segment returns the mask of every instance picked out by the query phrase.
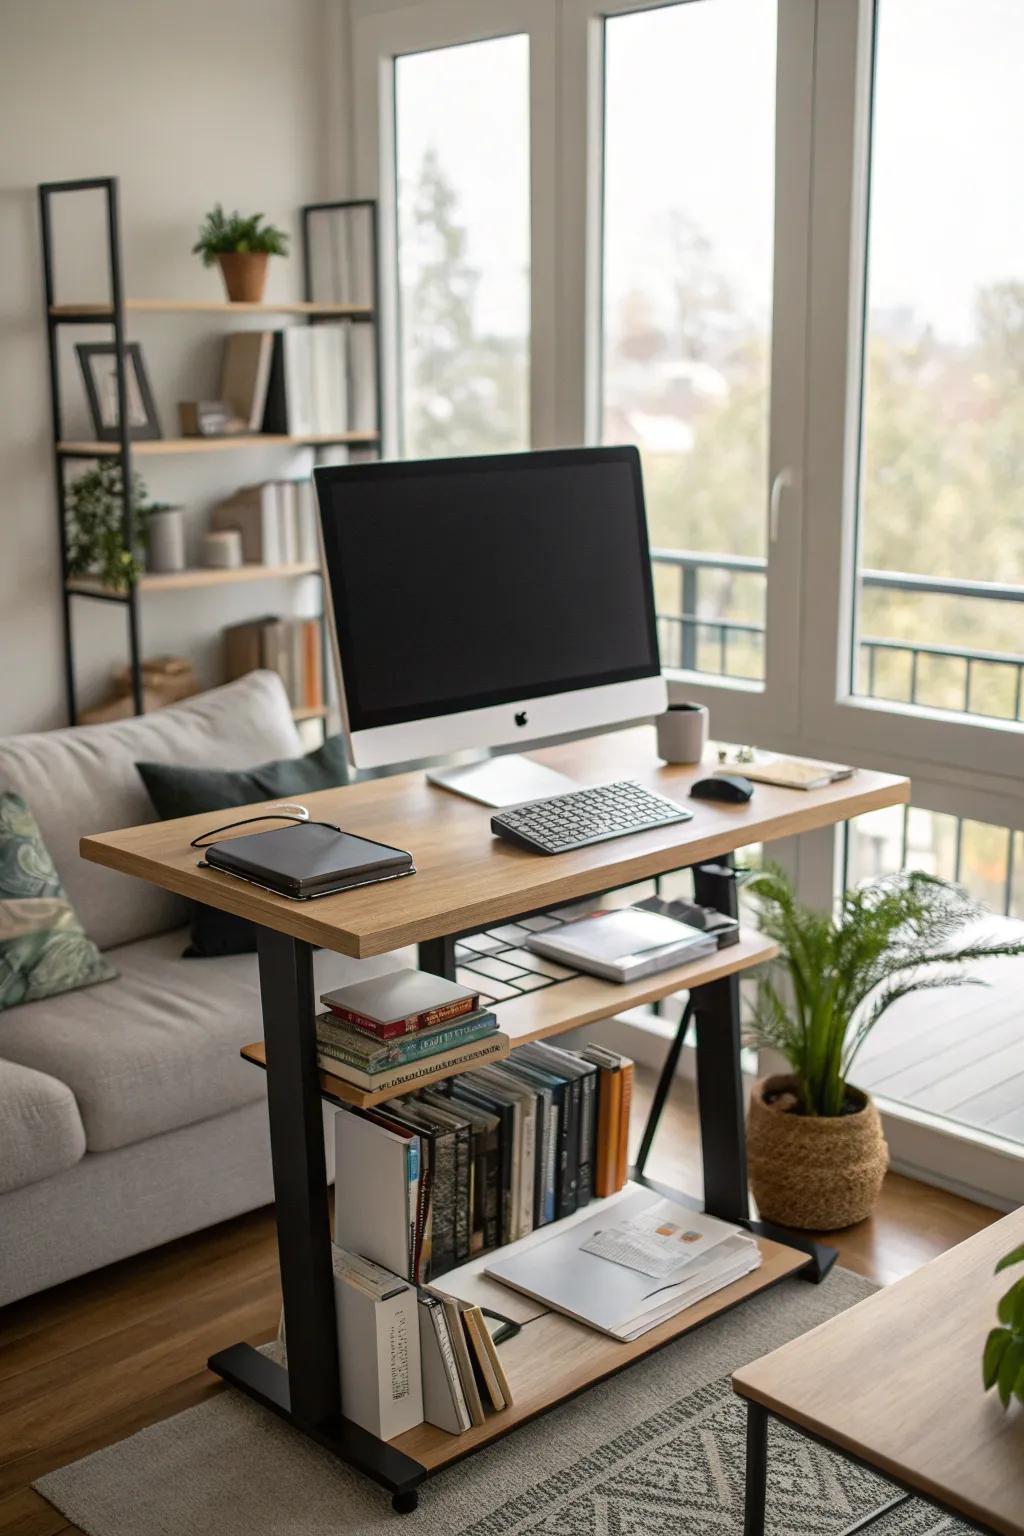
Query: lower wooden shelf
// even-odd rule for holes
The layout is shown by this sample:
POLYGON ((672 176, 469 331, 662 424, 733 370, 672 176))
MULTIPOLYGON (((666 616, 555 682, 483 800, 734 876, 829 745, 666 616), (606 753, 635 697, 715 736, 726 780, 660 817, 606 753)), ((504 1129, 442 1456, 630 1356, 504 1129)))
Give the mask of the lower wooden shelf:
POLYGON ((630 1342, 618 1341, 550 1310, 524 1325, 519 1334, 500 1345, 500 1357, 512 1390, 513 1405, 458 1436, 424 1423, 387 1443, 432 1471, 459 1459, 576 1394, 798 1271, 808 1263, 808 1255, 767 1239, 758 1238, 763 1260, 760 1268, 630 1342))

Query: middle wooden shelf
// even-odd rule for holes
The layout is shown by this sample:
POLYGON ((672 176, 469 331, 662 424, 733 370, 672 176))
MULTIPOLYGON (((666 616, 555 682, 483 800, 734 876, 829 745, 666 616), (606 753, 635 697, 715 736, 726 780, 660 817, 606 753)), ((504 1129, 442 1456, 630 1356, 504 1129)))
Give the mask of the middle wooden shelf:
MULTIPOLYGON (((741 930, 739 942, 703 958, 630 983, 612 983, 583 973, 493 1006, 502 1033, 508 1036, 511 1048, 573 1029, 714 981, 764 963, 777 955, 779 947, 756 932, 741 930)), ((430 1083, 474 1069, 472 1059, 462 1067, 449 1065, 430 1072, 428 1057, 422 1059, 423 1074, 415 1081, 401 1087, 367 1090, 354 1086, 331 1073, 319 1073, 322 1096, 330 1102, 364 1108, 418 1091, 430 1083)), ((265 1070, 266 1058, 263 1041, 242 1047, 242 1057, 265 1070)))

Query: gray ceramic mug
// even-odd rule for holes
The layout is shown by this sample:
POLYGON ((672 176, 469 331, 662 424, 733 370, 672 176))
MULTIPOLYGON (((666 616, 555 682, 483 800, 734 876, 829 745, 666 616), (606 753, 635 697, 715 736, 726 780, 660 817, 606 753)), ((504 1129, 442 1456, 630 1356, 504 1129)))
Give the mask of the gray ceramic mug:
POLYGON ((665 762, 677 764, 698 764, 701 760, 707 743, 709 730, 709 712, 705 706, 694 703, 671 704, 667 711, 656 718, 657 747, 658 754, 665 762))

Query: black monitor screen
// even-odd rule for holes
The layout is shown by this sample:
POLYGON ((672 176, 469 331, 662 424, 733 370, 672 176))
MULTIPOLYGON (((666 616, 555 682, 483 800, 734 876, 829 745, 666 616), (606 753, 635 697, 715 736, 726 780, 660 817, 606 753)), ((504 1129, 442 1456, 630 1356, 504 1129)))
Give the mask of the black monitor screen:
POLYGON ((317 471, 317 486, 350 726, 359 730, 658 674, 659 664, 641 473, 635 448, 571 450, 470 459, 359 465, 317 471))

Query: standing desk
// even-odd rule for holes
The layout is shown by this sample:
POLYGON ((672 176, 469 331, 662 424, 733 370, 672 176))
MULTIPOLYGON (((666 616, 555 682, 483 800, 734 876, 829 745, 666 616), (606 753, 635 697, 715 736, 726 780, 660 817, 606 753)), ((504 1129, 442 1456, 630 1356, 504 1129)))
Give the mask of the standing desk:
MULTIPOLYGON (((366 1106, 395 1092, 368 1094, 319 1073, 316 1060, 313 949, 321 946, 359 959, 417 944, 422 969, 454 975, 455 941, 466 934, 685 868, 694 868, 697 900, 706 899, 736 849, 820 829, 909 798, 908 779, 862 770, 851 779, 809 793, 760 785, 746 805, 691 801, 693 819, 554 856, 535 855, 491 835, 490 809, 430 785, 419 771, 302 796, 312 817, 337 822, 353 833, 411 850, 418 871, 413 876, 300 904, 203 867, 190 839, 261 806, 155 823, 82 839, 83 857, 257 923, 264 1042, 242 1053, 266 1070, 280 1268, 288 1348, 287 1368, 242 1342, 214 1354, 210 1368, 391 1492, 397 1511, 414 1509, 423 1479, 792 1273, 820 1279, 836 1256, 810 1240, 749 1220, 740 1048, 739 976, 777 953, 772 943, 746 931, 737 946, 624 986, 583 975, 495 1006, 500 1026, 514 1046, 560 1033, 686 989, 696 1026, 697 1077, 704 1176, 703 1208, 719 1218, 749 1226, 763 1251, 760 1269, 627 1344, 550 1312, 501 1347, 516 1402, 458 1437, 426 1423, 386 1443, 341 1417, 321 1100, 366 1106)), ((580 740, 530 755, 583 783, 632 778, 683 804, 701 768, 661 765, 650 726, 580 740)))

